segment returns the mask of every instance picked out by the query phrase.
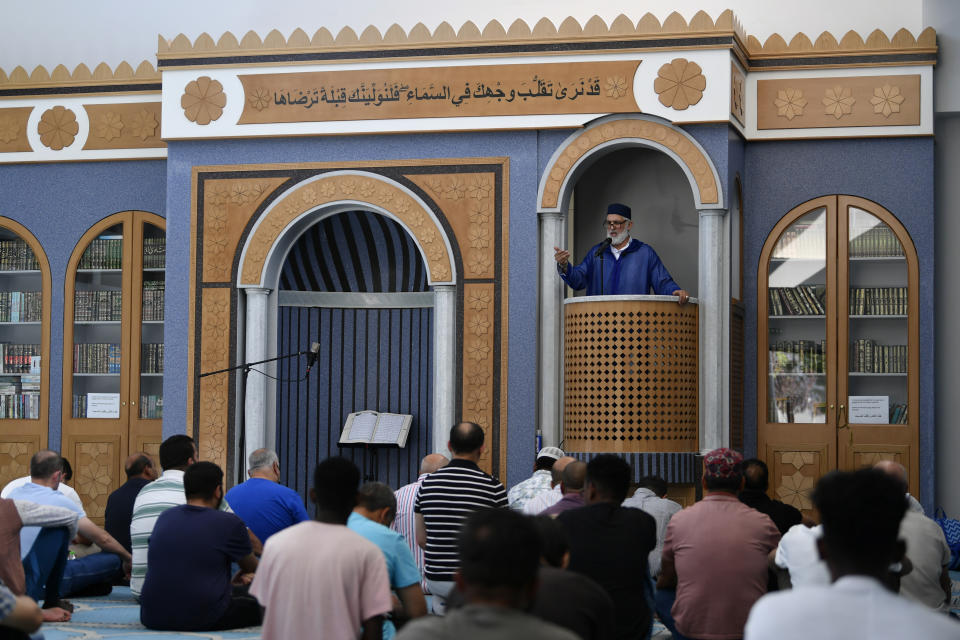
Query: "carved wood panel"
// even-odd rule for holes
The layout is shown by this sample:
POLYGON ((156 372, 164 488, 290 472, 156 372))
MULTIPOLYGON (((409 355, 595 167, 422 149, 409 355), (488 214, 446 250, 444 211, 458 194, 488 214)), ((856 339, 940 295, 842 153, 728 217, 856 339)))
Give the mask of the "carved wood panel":
POLYGON ((791 505, 804 512, 809 512, 814 508, 810 496, 817 481, 828 469, 827 451, 825 447, 818 447, 786 449, 770 447, 767 458, 770 475, 770 491, 773 498, 791 505))
POLYGON ((11 481, 29 474, 29 463, 32 456, 40 447, 40 436, 0 436, 0 489, 11 481))
POLYGON ((96 523, 102 525, 108 495, 120 485, 120 471, 122 467, 121 450, 121 437, 117 435, 75 435, 70 436, 62 453, 73 461, 75 473, 72 483, 83 503, 87 516, 96 523))

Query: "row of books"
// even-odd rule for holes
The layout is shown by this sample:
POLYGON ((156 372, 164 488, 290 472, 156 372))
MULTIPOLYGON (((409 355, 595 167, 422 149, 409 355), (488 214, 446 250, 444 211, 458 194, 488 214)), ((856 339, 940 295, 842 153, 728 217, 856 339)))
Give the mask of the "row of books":
POLYGON ((122 291, 114 290, 97 290, 93 291, 75 291, 74 321, 118 321, 122 319, 122 291))
POLYGON ((857 339, 851 343, 850 372, 869 373, 906 373, 908 369, 906 345, 889 345, 877 344, 873 339, 857 339))
POLYGON ((895 233, 887 225, 879 225, 868 228, 860 228, 854 227, 851 231, 851 237, 849 245, 849 253, 851 257, 900 257, 904 255, 903 248, 895 233))
POLYGON ((162 418, 163 408, 163 399, 161 395, 140 395, 140 404, 139 417, 142 419, 157 419, 162 418))
POLYGON ((907 314, 908 300, 907 287, 851 287, 849 299, 849 314, 854 315, 903 315, 907 314))
POLYGON ((10 390, 6 385, 0 385, 0 419, 39 419, 40 405, 39 392, 29 392, 19 393, 14 390, 10 390))
POLYGON ((815 259, 823 259, 826 254, 826 244, 825 218, 821 217, 812 222, 796 222, 784 231, 775 247, 772 258, 777 259, 790 259, 794 258, 815 259))
POLYGON ((143 268, 165 268, 165 237, 146 237, 143 241, 143 268))
POLYGON ((769 373, 824 373, 826 361, 825 356, 826 345, 824 340, 819 341, 807 340, 797 340, 793 341, 781 341, 770 345, 769 352, 769 373))
POLYGON ((39 322, 42 318, 42 297, 41 292, 35 291, 26 292, 16 291, 0 291, 0 322, 39 322))
POLYGON ((32 250, 26 242, 20 239, 8 239, 4 240, 0 240, 0 270, 7 271, 34 270, 39 270, 39 263, 32 250))
POLYGON ((822 315, 826 313, 824 300, 826 289, 825 285, 801 285, 791 288, 771 287, 768 292, 769 296, 769 312, 773 315, 781 316, 790 315, 822 315))
POLYGON ((903 403, 904 404, 895 404, 890 407, 890 413, 889 424, 907 424, 908 415, 907 404, 903 403))
POLYGON ((142 290, 142 317, 143 321, 162 321, 164 317, 165 280, 144 280, 142 290))
POLYGON ((122 236, 101 236, 93 239, 81 257, 78 268, 85 269, 122 269, 122 250, 123 240, 122 236))
POLYGON ((87 418, 87 394, 76 395, 75 393, 72 398, 72 417, 77 418, 87 418))
POLYGON ((119 374, 121 370, 121 349, 119 344, 113 343, 76 343, 74 347, 73 373, 96 373, 119 374))
POLYGON ((28 344, 0 343, 0 373, 15 374, 22 374, 39 373, 40 353, 40 344, 28 344))
POLYGON ((163 373, 163 363, 164 343, 143 343, 141 346, 141 373, 163 373))

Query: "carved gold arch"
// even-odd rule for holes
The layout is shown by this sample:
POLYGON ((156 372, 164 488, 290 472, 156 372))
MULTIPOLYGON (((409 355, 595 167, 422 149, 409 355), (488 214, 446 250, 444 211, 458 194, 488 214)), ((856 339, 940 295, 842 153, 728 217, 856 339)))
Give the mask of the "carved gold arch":
POLYGON ((641 139, 650 141, 668 149, 685 165, 696 185, 695 200, 704 205, 715 205, 720 203, 719 185, 710 160, 698 146, 675 128, 650 120, 634 118, 624 118, 608 121, 586 129, 576 137, 568 141, 565 148, 556 155, 552 166, 547 168, 540 205, 541 210, 558 208, 561 191, 571 172, 585 156, 601 145, 619 139, 641 139))
POLYGON ((374 176, 357 173, 337 173, 314 180, 293 189, 279 199, 259 222, 247 244, 240 272, 240 286, 260 286, 266 261, 270 251, 285 228, 301 215, 320 206, 346 200, 367 203, 387 212, 407 228, 423 251, 428 272, 428 280, 433 284, 453 281, 452 255, 446 241, 446 235, 436 220, 421 202, 397 185, 374 176))

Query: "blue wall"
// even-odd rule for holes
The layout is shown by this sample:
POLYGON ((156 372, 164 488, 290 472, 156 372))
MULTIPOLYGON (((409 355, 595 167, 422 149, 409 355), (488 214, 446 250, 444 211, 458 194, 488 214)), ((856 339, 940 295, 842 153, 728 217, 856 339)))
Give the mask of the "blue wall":
POLYGON ((70 256, 80 238, 93 224, 114 213, 127 210, 143 210, 164 216, 166 193, 165 163, 161 160, 120 162, 87 162, 50 164, 0 165, 0 215, 20 222, 38 238, 50 263, 52 280, 51 339, 51 353, 46 355, 46 366, 53 365, 50 371, 49 414, 49 447, 59 450, 61 435, 62 380, 60 367, 63 361, 63 303, 66 268, 70 256))
POLYGON ((746 324, 745 435, 746 452, 751 455, 756 449, 757 276, 760 252, 769 233, 782 216, 799 204, 822 195, 841 194, 859 196, 876 202, 894 214, 910 233, 919 257, 920 361, 920 486, 922 504, 930 513, 933 503, 934 459, 933 450, 934 418, 934 254, 933 179, 934 143, 932 138, 898 138, 853 140, 751 142, 746 145, 744 176, 744 299, 747 310, 746 324))

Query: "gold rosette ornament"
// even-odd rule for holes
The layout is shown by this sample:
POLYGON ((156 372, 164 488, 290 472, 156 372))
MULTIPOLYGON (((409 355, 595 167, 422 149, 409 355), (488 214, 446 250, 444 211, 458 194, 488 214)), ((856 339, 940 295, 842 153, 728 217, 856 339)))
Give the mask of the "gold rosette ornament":
POLYGON ((38 127, 41 143, 53 150, 57 151, 69 146, 73 143, 78 132, 79 128, 74 112, 61 106, 55 106, 42 114, 38 127))
POLYGON ((218 119, 222 114, 228 98, 224 93, 222 84, 218 81, 214 80, 207 76, 202 76, 186 85, 181 101, 181 106, 187 119, 200 125, 206 125, 218 119))
POLYGON ((690 106, 698 103, 702 98, 706 83, 701 67, 696 63, 683 58, 677 58, 662 66, 658 71, 658 76, 654 82, 654 89, 663 105, 678 110, 685 110, 690 106))

